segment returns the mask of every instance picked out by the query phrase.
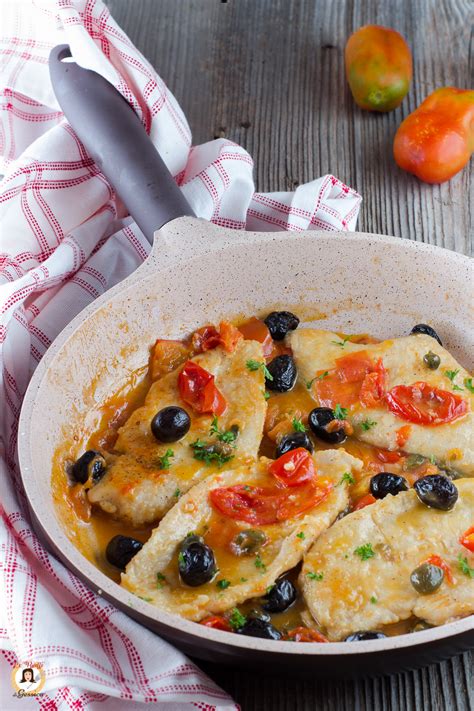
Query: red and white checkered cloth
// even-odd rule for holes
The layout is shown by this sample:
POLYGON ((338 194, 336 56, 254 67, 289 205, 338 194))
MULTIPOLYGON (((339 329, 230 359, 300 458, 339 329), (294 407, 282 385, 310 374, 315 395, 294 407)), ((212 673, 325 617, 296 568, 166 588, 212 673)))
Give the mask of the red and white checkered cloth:
POLYGON ((251 158, 243 148, 223 138, 193 148, 190 131, 182 110, 168 88, 111 17, 101 0, 5 0, 0 4, 1 50, 0 102, 1 116, 0 152, 5 176, 0 185, 0 465, 2 474, 0 536, 0 640, 4 658, 0 666, 2 688, 10 683, 2 671, 22 659, 44 662, 47 679, 43 695, 37 699, 41 709, 134 709, 144 702, 168 703, 170 708, 196 707, 202 709, 233 707, 232 700, 176 650, 92 592, 42 547, 29 525, 16 459, 17 424, 22 399, 32 372, 54 338, 71 319, 91 301, 132 272, 147 257, 149 246, 62 116, 50 85, 47 60, 52 45, 68 42, 77 62, 102 74, 117 87, 137 111, 154 142, 198 216, 221 225, 254 230, 349 230, 355 227, 361 197, 330 174, 299 187, 294 193, 255 194, 251 158))

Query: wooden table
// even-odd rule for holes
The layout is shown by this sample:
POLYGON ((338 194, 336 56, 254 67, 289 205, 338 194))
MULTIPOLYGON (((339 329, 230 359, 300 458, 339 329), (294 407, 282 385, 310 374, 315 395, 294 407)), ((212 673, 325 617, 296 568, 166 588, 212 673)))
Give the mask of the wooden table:
MULTIPOLYGON (((392 139, 400 121, 437 87, 451 85, 467 88, 470 82, 469 41, 473 18, 470 0, 428 0, 379 2, 375 0, 234 0, 225 3, 209 0, 108 0, 108 6, 117 21, 157 70, 183 106, 197 144, 223 135, 243 145, 254 158, 257 190, 289 190, 300 183, 330 172, 360 192, 364 199, 357 227, 362 230, 420 240, 467 253, 472 239, 469 204, 472 199, 472 170, 466 169, 444 186, 425 185, 396 168, 392 156, 392 139), (344 78, 343 47, 351 31, 369 22, 385 25, 401 31, 414 53, 414 82, 402 106, 389 114, 377 115, 360 111, 354 104, 344 78)), ((207 665, 206 670, 248 711, 266 709, 278 711, 309 709, 403 709, 468 711, 474 706, 473 655, 465 654, 442 664, 394 677, 336 684, 275 679, 207 665)))

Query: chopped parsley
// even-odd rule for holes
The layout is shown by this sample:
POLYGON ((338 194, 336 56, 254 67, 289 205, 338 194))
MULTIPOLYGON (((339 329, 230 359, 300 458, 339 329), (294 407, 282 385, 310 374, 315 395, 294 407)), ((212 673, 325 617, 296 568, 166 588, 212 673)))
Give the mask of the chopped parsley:
POLYGON ((357 547, 353 552, 360 557, 362 561, 364 561, 374 557, 376 552, 374 551, 371 543, 367 543, 357 547))
POLYGON ((160 590, 163 587, 163 583, 166 582, 166 577, 160 572, 158 572, 156 576, 157 580, 157 586, 160 590))
POLYGON ((455 369, 457 370, 448 370, 444 371, 445 376, 450 380, 453 386, 453 390, 456 391, 463 391, 464 389, 456 384, 455 385, 454 381, 456 377, 459 373, 459 369, 455 369))
POLYGON ((469 392, 474 393, 473 377, 469 378, 465 378, 464 380, 464 384, 466 388, 467 388, 469 392))
MULTIPOLYGON (((183 552, 180 552, 178 555, 178 563, 180 564, 184 564, 185 561, 183 552)), ((190 535, 189 533, 188 535, 190 535)))
POLYGON ((227 579, 222 579, 218 581, 217 581, 216 585, 220 590, 224 590, 228 588, 231 584, 227 579))
POLYGON ((270 393, 268 391, 264 390, 262 390, 262 394, 263 394, 265 400, 268 400, 270 397, 270 393))
POLYGON ((296 537, 302 540, 306 539, 305 538, 305 533, 302 531, 298 533, 297 532, 296 537))
POLYGON ((174 452, 171 448, 167 449, 164 455, 158 458, 160 469, 164 470, 169 468, 171 464, 170 459, 174 457, 174 452))
POLYGON ((367 418, 360 423, 363 431, 368 431, 378 423, 367 418))
POLYGON ((228 619, 229 623, 233 630, 237 630, 244 626, 247 620, 246 616, 243 615, 237 608, 233 608, 231 615, 228 619))
POLYGON ((314 381, 323 379, 329 375, 329 371, 326 371, 321 374, 308 381, 306 381, 306 386, 308 390, 310 390, 314 381))
POLYGON ((259 569, 263 572, 267 571, 266 570, 266 566, 262 560, 259 553, 258 555, 257 553, 255 560, 255 567, 259 569))
POLYGON ((458 565, 459 569, 462 573, 470 578, 474 578, 474 567, 471 567, 468 562, 467 557, 462 555, 461 552, 458 556, 458 565))
POLYGON ((270 593, 273 589, 275 586, 275 584, 272 584, 267 587, 265 591, 266 595, 270 594, 270 593))
POLYGON ((179 488, 178 487, 175 491, 173 496, 176 498, 179 498, 181 496, 181 492, 179 488))
POLYGON ((215 434, 217 439, 222 442, 229 444, 233 444, 237 438, 238 434, 238 430, 232 428, 226 431, 219 429, 218 424, 218 420, 217 416, 214 416, 212 421, 210 430, 209 434, 211 435, 215 434))
POLYGON ((341 407, 341 406, 338 402, 333 410, 334 416, 337 420, 344 420, 347 418, 348 414, 348 409, 346 408, 341 407))
POLYGON ((306 428, 301 419, 294 417, 292 421, 292 425, 295 432, 302 432, 302 433, 306 432, 306 428))
POLYGON ((308 572, 306 575, 309 579, 315 581, 319 581, 323 580, 324 574, 321 572, 308 572))
POLYGON ((355 479, 353 477, 350 472, 345 472, 342 477, 340 481, 339 480, 338 485, 341 485, 345 483, 351 485, 355 483, 355 479))
POLYGON ((193 455, 196 460, 203 461, 208 465, 211 465, 214 461, 219 466, 233 459, 234 455, 228 454, 223 450, 219 451, 219 448, 215 445, 210 444, 204 441, 198 439, 190 445, 193 450, 193 455))
POLYGON ((244 577, 241 577, 240 580, 241 583, 244 583, 248 581, 248 579, 244 577))
POLYGON ((349 341, 349 337, 345 337, 342 341, 331 341, 332 344, 340 346, 342 348, 344 348, 345 344, 349 341))
POLYGON ((247 369, 251 371, 255 371, 262 368, 265 378, 270 381, 273 381, 273 377, 267 367, 265 363, 252 359, 246 361, 246 365, 247 369))
POLYGON ((370 601, 372 604, 376 604, 378 603, 378 599, 374 596, 371 596, 370 601))

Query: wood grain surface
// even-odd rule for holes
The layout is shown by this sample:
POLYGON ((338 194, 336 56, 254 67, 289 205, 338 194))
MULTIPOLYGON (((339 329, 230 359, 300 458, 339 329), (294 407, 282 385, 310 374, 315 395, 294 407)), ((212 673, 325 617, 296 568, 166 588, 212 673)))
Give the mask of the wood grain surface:
MULTIPOLYGON (((364 198, 358 225, 361 230, 420 240, 468 254, 472 248, 472 164, 448 183, 438 186, 425 185, 399 170, 392 159, 392 139, 400 121, 437 87, 451 85, 467 89, 472 83, 472 63, 474 7, 472 0, 230 0, 225 3, 214 0, 108 0, 107 4, 116 20, 158 71, 185 110, 196 144, 223 135, 243 145, 254 158, 257 190, 286 190, 329 171, 360 192, 364 198), (353 102, 344 77, 343 51, 346 39, 355 29, 370 22, 395 28, 404 35, 414 54, 414 79, 408 95, 400 108, 381 116, 361 111, 353 102)), ((473 654, 467 654, 428 668, 385 678, 335 684, 263 677, 256 668, 255 674, 208 665, 204 669, 239 701, 244 711, 361 710, 471 711, 474 707, 473 654)))

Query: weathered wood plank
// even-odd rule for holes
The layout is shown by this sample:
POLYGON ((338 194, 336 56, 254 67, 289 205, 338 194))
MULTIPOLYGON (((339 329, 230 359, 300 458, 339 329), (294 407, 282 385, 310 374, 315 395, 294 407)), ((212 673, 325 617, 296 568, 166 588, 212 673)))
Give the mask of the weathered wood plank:
MULTIPOLYGON (((226 3, 209 0, 107 0, 115 19, 152 63, 179 100, 190 122, 195 142, 203 142, 222 134, 246 147, 254 158, 256 183, 259 190, 285 190, 330 171, 362 193, 364 200, 359 221, 359 229, 421 240, 467 253, 472 239, 472 166, 443 186, 427 186, 397 169, 391 155, 392 138, 401 120, 434 89, 445 84, 468 88, 472 74, 472 5, 469 0, 399 0, 388 3, 375 0, 289 0, 231 0, 226 3), (415 77, 408 97, 398 109, 385 116, 360 111, 354 104, 344 78, 343 47, 351 31, 369 22, 393 27, 404 34, 414 54, 415 77)), ((316 708, 326 711, 416 709, 469 711, 474 707, 473 654, 467 654, 438 665, 393 677, 340 684, 283 680, 206 665, 206 670, 238 700, 244 710, 305 711, 316 708)))

